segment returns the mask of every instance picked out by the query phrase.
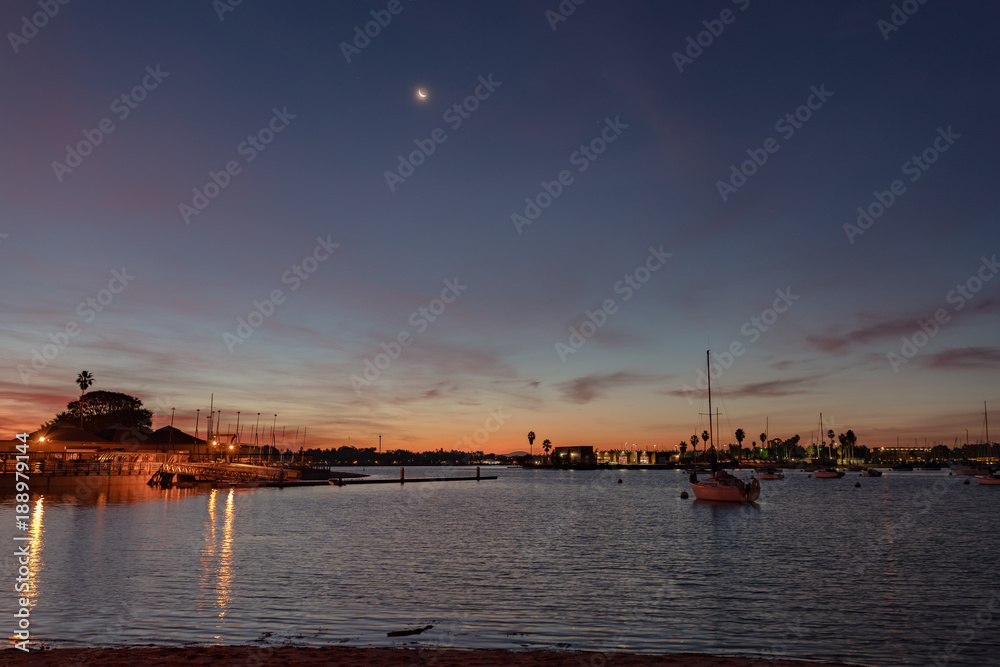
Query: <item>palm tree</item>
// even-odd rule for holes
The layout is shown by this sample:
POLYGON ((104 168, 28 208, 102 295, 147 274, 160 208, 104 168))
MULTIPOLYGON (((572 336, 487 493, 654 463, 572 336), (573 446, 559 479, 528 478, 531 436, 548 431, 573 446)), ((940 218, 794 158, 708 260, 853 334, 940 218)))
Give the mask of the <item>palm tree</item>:
MULTIPOLYGON (((531 448, 536 437, 534 431, 529 431, 528 435, 527 436, 529 443, 529 448, 531 448)), ((533 454, 533 450, 529 453, 533 454)))
POLYGON ((693 449, 693 460, 696 460, 697 450, 697 444, 699 440, 698 436, 696 434, 691 436, 690 441, 692 445, 693 449))
POLYGON ((834 458, 834 446, 835 432, 831 429, 827 431, 827 436, 830 441, 830 455, 831 459, 834 458))
POLYGON ((766 433, 760 433, 759 438, 761 443, 761 447, 762 451, 764 449, 767 436, 766 433))
MULTIPOLYGON (((703 430, 701 437, 703 443, 707 443, 709 440, 709 434, 707 430, 703 430)), ((707 446, 705 449, 706 449, 707 452, 707 446)))
POLYGON ((542 447, 547 457, 552 447, 551 444, 551 440, 547 439, 542 442, 542 447))
POLYGON ((682 440, 679 444, 679 449, 682 459, 687 447, 687 442, 682 440))
POLYGON ((735 431, 735 437, 736 437, 741 454, 742 456, 742 443, 746 436, 744 431, 741 427, 735 431))
POLYGON ((76 380, 77 383, 81 390, 81 396, 78 404, 80 415, 80 428, 83 429, 83 398, 87 389, 94 384, 95 379, 93 375, 85 370, 80 372, 76 380))

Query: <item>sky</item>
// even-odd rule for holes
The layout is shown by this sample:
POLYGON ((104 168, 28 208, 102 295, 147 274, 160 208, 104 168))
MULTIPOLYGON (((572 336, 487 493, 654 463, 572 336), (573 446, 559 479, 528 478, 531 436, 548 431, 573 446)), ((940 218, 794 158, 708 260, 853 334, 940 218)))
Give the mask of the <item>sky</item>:
POLYGON ((70 2, 9 0, 0 7, 0 117, 0 358, 0 433, 32 431, 79 396, 75 376, 88 369, 98 389, 136 394, 155 412, 154 428, 170 423, 193 433, 214 405, 223 431, 262 417, 286 447, 382 446, 386 448, 526 451, 528 430, 556 446, 670 448, 707 428, 706 350, 712 350, 712 398, 724 444, 737 429, 812 442, 822 413, 823 429, 854 430, 862 446, 983 440, 983 410, 1000 406, 998 157, 996 4, 967 1, 802 3, 728 0, 694 3, 508 0, 503 3, 214 0, 70 2))

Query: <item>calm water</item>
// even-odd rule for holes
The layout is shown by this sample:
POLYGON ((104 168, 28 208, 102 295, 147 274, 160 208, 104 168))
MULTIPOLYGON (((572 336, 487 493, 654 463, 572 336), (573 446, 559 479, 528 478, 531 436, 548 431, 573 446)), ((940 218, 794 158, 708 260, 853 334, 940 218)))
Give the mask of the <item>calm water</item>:
MULTIPOLYGON (((260 643, 536 648, 653 652, 691 651, 763 657, 829 659, 877 665, 1000 665, 1000 488, 968 484, 946 472, 889 472, 882 478, 811 479, 796 470, 780 481, 764 481, 761 499, 755 506, 724 506, 679 499, 687 476, 673 471, 535 471, 498 468, 496 481, 278 489, 137 491, 82 501, 69 496, 32 499, 34 543, 32 633, 51 647, 100 644, 260 643), (418 636, 388 638, 385 633, 426 625, 435 627, 418 636)), ((0 503, 2 533, 14 535, 14 506, 8 497, 0 503)), ((467 468, 410 469, 408 477, 470 474, 467 468)), ((0 606, 0 617, 10 619, 16 597, 9 586, 0 606)), ((17 568, 8 555, 0 559, 10 582, 17 568)))

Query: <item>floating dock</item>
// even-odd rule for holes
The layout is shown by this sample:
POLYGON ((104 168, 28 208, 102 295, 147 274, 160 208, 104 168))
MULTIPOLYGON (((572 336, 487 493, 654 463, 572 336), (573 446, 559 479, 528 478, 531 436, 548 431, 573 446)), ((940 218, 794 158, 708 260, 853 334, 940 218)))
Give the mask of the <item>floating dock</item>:
POLYGON ((404 468, 400 468, 400 475, 398 479, 387 478, 370 479, 372 478, 358 479, 329 479, 328 483, 335 486, 340 486, 362 484, 400 484, 422 482, 478 481, 485 480, 494 480, 498 478, 497 476, 481 476, 479 467, 477 466, 475 476, 431 477, 405 478, 404 468))

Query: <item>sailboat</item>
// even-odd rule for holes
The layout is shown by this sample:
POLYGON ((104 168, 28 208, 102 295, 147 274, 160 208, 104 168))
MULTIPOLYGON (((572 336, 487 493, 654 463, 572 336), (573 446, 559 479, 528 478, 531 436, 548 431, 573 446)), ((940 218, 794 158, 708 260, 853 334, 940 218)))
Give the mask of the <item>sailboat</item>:
MULTIPOLYGON (((844 477, 845 473, 844 471, 839 471, 832 467, 821 467, 813 473, 815 478, 840 478, 844 477)), ((822 443, 823 439, 822 422, 822 413, 820 413, 820 417, 818 437, 818 442, 822 443)), ((823 444, 819 444, 820 452, 823 444)), ((822 456, 820 454, 820 460, 822 460, 822 456)), ((832 444, 831 446, 831 454, 832 452, 832 444)))
MULTIPOLYGON (((976 478, 978 483, 982 485, 1000 485, 1000 473, 993 471, 995 472, 978 475, 976 478)), ((986 408, 986 402, 984 402, 984 417, 986 429, 986 436, 987 458, 988 459, 989 452, 992 447, 992 444, 989 437, 988 426, 988 416, 986 408)))
MULTIPOLYGON (((712 472, 707 479, 699 481, 697 473, 692 473, 690 477, 690 485, 696 499, 700 500, 730 502, 753 502, 760 496, 760 482, 756 477, 747 482, 721 469, 716 459, 714 444, 712 444, 711 454, 712 472)), ((707 365, 709 408, 709 424, 710 442, 714 442, 711 415, 711 383, 710 350, 707 354, 707 365)))

